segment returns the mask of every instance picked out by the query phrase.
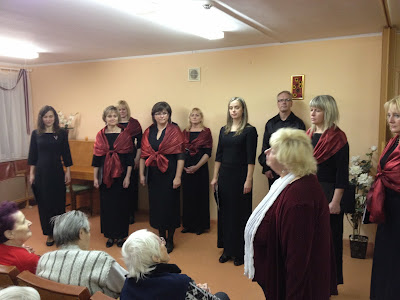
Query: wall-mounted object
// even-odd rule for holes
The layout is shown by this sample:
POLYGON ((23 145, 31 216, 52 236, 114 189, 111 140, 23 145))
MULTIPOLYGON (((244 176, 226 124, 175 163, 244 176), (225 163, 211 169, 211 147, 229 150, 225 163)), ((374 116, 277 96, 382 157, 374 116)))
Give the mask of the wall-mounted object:
POLYGON ((191 81, 200 81, 200 68, 192 68, 188 69, 188 80, 191 81))
POLYGON ((291 78, 291 92, 293 96, 292 99, 296 100, 304 99, 305 75, 292 75, 291 78))

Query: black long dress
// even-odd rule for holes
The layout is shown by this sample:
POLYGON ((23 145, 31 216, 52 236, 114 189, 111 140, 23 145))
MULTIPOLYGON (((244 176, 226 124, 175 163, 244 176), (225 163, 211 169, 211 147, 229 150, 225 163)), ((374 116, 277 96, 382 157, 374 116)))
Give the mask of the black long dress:
MULTIPOLYGON (((326 197, 329 203, 332 201, 335 189, 344 189, 348 186, 349 178, 349 145, 347 142, 341 149, 328 159, 318 165, 317 174, 318 179, 324 191, 326 197)), ((343 220, 344 214, 342 210, 339 214, 330 214, 330 222, 334 248, 336 264, 337 280, 337 284, 343 284, 343 220)), ((312 137, 312 142, 314 149, 317 144, 322 134, 318 133, 314 133, 312 137)))
MULTIPOLYGON (((111 186, 109 189, 102 181, 102 175, 105 156, 93 156, 92 166, 99 168, 100 200, 101 231, 106 238, 118 239, 122 239, 128 236, 129 226, 129 213, 128 209, 129 197, 128 189, 123 188, 123 181, 126 175, 127 167, 133 165, 133 159, 131 153, 123 154, 118 154, 123 168, 123 172, 119 178, 114 178, 111 186)), ((113 150, 113 145, 119 134, 120 133, 106 133, 105 135, 111 150, 113 150)))
MULTIPOLYGON (((385 219, 385 223, 379 224, 377 228, 373 261, 371 281, 371 287, 370 300, 397 300, 400 296, 400 260, 399 256, 400 252, 400 241, 399 237, 400 229, 400 193, 385 187, 385 200, 384 205, 385 219)), ((383 169, 389 156, 398 145, 396 142, 380 161, 381 167, 383 169)))
MULTIPOLYGON (((132 168, 132 170, 130 180, 130 184, 128 188, 128 194, 130 195, 129 198, 128 207, 130 218, 134 219, 134 212, 138 210, 138 188, 139 174, 139 170, 137 169, 132 168)), ((141 146, 142 132, 140 132, 140 133, 134 136, 132 136, 133 150, 132 155, 133 159, 135 159, 137 152, 137 151, 141 146)), ((128 122, 124 123, 118 123, 125 128, 127 127, 128 123, 128 122)))
POLYGON ((32 186, 36 202, 38 203, 39 213, 43 234, 52 236, 53 230, 49 220, 54 216, 65 213, 66 192, 65 179, 61 157, 65 167, 72 166, 72 160, 68 140, 68 132, 62 129, 56 133, 46 133, 38 134, 37 130, 32 131, 28 160, 28 164, 35 166, 35 180, 32 186))
MULTIPOLYGON (((182 176, 183 204, 183 227, 188 229, 192 232, 197 232, 206 230, 210 228, 209 194, 209 177, 208 162, 207 162, 202 166, 193 174, 188 174, 184 171, 182 176)), ((206 153, 211 158, 211 148, 200 148, 198 152, 193 157, 187 152, 185 156, 185 167, 193 166, 197 164, 206 153)), ((189 141, 190 143, 199 136, 200 132, 190 132, 189 141)))
MULTIPOLYGON (((148 180, 149 206, 150 224, 153 228, 161 230, 180 228, 180 188, 173 189, 173 181, 175 177, 177 168, 177 163, 178 159, 184 159, 184 154, 172 154, 164 156, 169 160, 167 172, 163 173, 155 166, 148 167, 148 180)), ((157 126, 151 126, 149 132, 149 142, 152 148, 157 152, 161 142, 163 141, 165 134, 165 128, 163 131, 159 139, 157 141, 157 135, 158 131, 157 126)))
POLYGON ((243 190, 247 175, 248 168, 248 164, 255 164, 256 151, 257 145, 257 132, 255 127, 248 125, 239 136, 234 136, 235 132, 224 134, 224 126, 220 130, 218 146, 215 160, 221 163, 218 179, 219 207, 218 216, 218 239, 217 244, 218 248, 224 248, 224 253, 228 256, 232 256, 238 258, 244 258, 244 229, 248 219, 252 211, 252 192, 243 195, 243 190))

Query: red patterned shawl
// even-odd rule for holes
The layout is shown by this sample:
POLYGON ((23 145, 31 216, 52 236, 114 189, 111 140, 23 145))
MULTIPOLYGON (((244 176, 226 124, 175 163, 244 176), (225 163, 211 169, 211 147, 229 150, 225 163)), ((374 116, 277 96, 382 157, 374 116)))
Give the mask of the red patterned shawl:
MULTIPOLYGON (((130 117, 128 121, 128 123, 125 129, 126 132, 127 130, 131 137, 135 136, 142 132, 142 129, 140 123, 135 119, 134 118, 130 117)), ((124 126, 120 124, 117 125, 121 128, 124 128, 124 126)))
POLYGON ((94 155, 99 156, 105 156, 103 175, 103 182, 106 184, 107 188, 110 188, 113 182, 113 178, 117 178, 120 177, 123 171, 121 162, 117 153, 122 154, 129 153, 133 151, 133 146, 131 137, 128 131, 124 130, 119 134, 113 146, 114 150, 109 150, 109 144, 107 139, 105 133, 107 126, 97 133, 94 148, 94 155))
POLYGON ((213 142, 211 133, 210 129, 205 127, 199 134, 197 138, 196 138, 190 142, 190 131, 185 130, 183 131, 184 139, 184 148, 189 151, 190 156, 193 156, 197 154, 200 148, 207 148, 212 149, 212 146, 213 142))
POLYGON ((173 124, 169 123, 165 130, 165 134, 163 140, 160 144, 159 148, 157 152, 153 149, 149 142, 149 132, 151 127, 156 125, 152 125, 145 130, 142 140, 141 149, 141 158, 147 158, 145 164, 147 165, 145 166, 156 165, 161 172, 165 173, 168 167, 168 160, 164 155, 183 153, 183 136, 178 126, 173 124))

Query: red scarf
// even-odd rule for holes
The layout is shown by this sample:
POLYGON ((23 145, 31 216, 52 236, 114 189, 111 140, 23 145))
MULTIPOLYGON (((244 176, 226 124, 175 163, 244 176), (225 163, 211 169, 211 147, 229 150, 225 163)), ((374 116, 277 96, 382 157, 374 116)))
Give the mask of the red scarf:
MULTIPOLYGON (((334 128, 334 125, 328 129, 324 131, 314 149, 314 157, 317 161, 318 165, 319 164, 327 160, 339 151, 347 142, 347 138, 344 132, 339 129, 339 127, 334 128)), ((306 133, 312 138, 313 133, 310 128, 306 133)))
POLYGON ((185 130, 183 131, 184 139, 184 148, 189 151, 190 156, 193 156, 198 153, 199 149, 202 148, 207 148, 211 149, 213 141, 212 142, 212 137, 210 129, 205 127, 199 134, 197 138, 196 138, 190 142, 190 131, 185 130))
POLYGON ((117 178, 121 177, 123 170, 118 154, 122 154, 129 153, 133 151, 133 147, 132 140, 128 131, 124 130, 119 134, 116 140, 113 145, 114 150, 109 150, 109 144, 107 139, 105 133, 107 126, 98 132, 94 146, 94 155, 99 156, 105 156, 103 175, 103 182, 106 184, 107 188, 110 188, 113 182, 113 178, 117 178))
POLYGON ((120 124, 118 124, 119 127, 124 129, 129 133, 131 137, 135 136, 142 132, 142 129, 140 123, 135 119, 131 117, 130 117, 128 121, 128 123, 126 127, 124 128, 124 126, 120 124))
MULTIPOLYGON (((384 207, 385 195, 385 187, 386 187, 400 193, 400 148, 398 145, 394 150, 389 156, 383 170, 382 171, 380 163, 378 163, 377 169, 377 173, 374 182, 369 191, 367 197, 367 208, 370 212, 370 221, 376 223, 384 223, 385 219, 384 207)), ((398 134, 396 137, 392 138, 388 143, 380 157, 379 162, 396 141, 398 134)))
POLYGON ((141 154, 141 158, 147 158, 145 162, 146 166, 157 166, 159 170, 164 174, 168 168, 168 160, 164 155, 183 153, 183 136, 178 126, 173 124, 169 123, 165 130, 165 134, 163 140, 160 144, 157 152, 153 149, 149 142, 149 132, 151 127, 156 125, 152 125, 145 130, 142 140, 141 148, 142 150, 141 154))

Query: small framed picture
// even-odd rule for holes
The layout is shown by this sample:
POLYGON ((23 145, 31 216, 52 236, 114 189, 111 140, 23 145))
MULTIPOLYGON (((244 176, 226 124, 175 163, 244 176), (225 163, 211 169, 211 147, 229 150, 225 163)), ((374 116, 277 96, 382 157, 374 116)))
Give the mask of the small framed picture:
POLYGON ((296 100, 300 100, 304 99, 304 97, 305 75, 292 75, 291 78, 291 92, 293 96, 292 99, 296 100))

